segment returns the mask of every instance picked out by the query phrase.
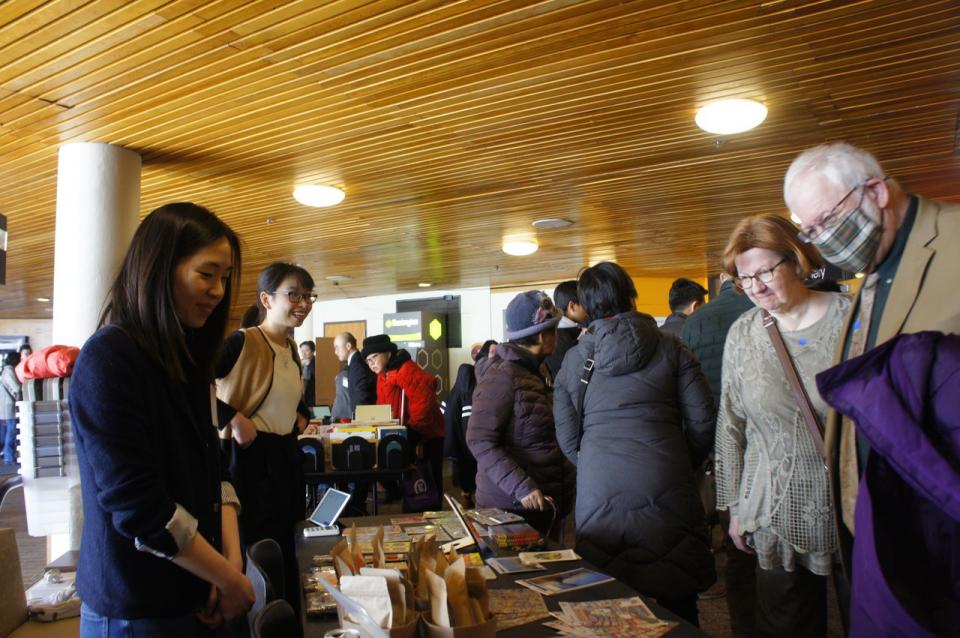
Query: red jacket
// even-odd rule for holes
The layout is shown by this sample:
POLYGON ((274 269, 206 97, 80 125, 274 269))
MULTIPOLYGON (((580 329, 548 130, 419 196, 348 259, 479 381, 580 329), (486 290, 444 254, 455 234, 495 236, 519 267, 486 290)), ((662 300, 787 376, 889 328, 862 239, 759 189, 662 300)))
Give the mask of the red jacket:
POLYGON ((445 429, 442 415, 439 408, 436 392, 436 378, 425 372, 414 362, 408 359, 397 369, 382 371, 377 377, 377 404, 392 405, 392 414, 394 418, 400 418, 401 398, 405 393, 405 406, 403 420, 404 425, 416 431, 426 439, 443 438, 445 429))

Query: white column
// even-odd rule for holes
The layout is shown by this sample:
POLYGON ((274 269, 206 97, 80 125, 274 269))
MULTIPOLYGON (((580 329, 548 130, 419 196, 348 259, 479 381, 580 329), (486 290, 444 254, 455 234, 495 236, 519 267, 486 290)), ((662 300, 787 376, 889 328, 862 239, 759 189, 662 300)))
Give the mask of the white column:
POLYGON ((138 224, 139 209, 141 158, 137 153, 117 146, 100 143, 75 143, 62 146, 59 152, 55 245, 53 316, 53 344, 80 346, 95 331, 105 298, 138 224))
MULTIPOLYGON (((137 153, 114 145, 99 143, 75 143, 62 146, 59 153, 56 213, 52 338, 54 344, 81 346, 96 329, 106 296, 138 225, 139 213, 141 158, 137 153)), ((41 479, 34 481, 50 500, 64 499, 69 509, 68 521, 48 532, 48 559, 54 559, 67 550, 79 548, 82 518, 79 477, 75 459, 67 463, 68 476, 56 485, 40 485, 41 479)))

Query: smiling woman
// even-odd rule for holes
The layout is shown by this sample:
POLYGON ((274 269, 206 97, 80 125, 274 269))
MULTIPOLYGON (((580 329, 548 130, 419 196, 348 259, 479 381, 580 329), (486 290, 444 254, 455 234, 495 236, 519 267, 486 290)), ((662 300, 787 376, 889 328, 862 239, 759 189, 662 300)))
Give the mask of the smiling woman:
POLYGON ((76 586, 83 600, 80 635, 213 635, 213 627, 241 616, 254 601, 252 585, 243 574, 237 526, 235 490, 221 471, 210 409, 213 358, 221 343, 240 260, 238 237, 212 213, 192 203, 164 205, 147 216, 138 228, 110 292, 100 328, 83 346, 72 375, 70 408, 82 481, 84 527, 76 586))
POLYGON ((296 439, 307 423, 310 414, 303 399, 300 362, 297 345, 288 335, 308 317, 315 299, 313 278, 304 268, 292 264, 277 262, 266 267, 259 275, 257 301, 258 326, 236 331, 226 341, 216 370, 219 421, 223 426, 222 438, 230 454, 230 468, 244 505, 240 517, 241 540, 246 547, 264 538, 272 538, 280 544, 284 554, 287 598, 295 609, 299 608, 299 588, 293 543, 294 525, 305 517, 296 439))

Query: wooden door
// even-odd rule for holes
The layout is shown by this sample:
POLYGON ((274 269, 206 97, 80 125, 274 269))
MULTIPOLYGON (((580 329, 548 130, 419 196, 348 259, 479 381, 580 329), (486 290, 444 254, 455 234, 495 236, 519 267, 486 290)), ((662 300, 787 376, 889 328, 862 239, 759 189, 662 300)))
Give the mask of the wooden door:
POLYGON ((351 321, 329 322, 324 322, 324 337, 333 339, 342 332, 349 332, 357 339, 357 350, 361 349, 363 340, 366 336, 366 320, 359 321, 351 321))

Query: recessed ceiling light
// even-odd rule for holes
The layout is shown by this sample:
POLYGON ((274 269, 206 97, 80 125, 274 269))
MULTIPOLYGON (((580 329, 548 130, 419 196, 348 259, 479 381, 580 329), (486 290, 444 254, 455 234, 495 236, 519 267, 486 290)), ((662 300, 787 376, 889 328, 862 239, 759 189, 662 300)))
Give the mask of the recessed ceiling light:
POLYGON ((47 297, 38 297, 37 296, 36 301, 43 303, 47 303, 51 301, 51 299, 47 297))
POLYGON ((743 132, 754 128, 764 121, 767 114, 767 107, 758 101, 747 99, 728 99, 712 102, 699 109, 695 118, 696 124, 705 131, 716 134, 725 135, 743 132))
POLYGON ((325 276, 325 279, 332 282, 340 282, 349 281, 353 278, 348 275, 341 275, 335 274, 331 275, 325 276))
POLYGON ((539 247, 538 242, 534 239, 504 238, 502 245, 502 249, 504 253, 514 256, 526 256, 535 253, 539 247))
POLYGON ((335 205, 339 203, 344 199, 345 195, 344 191, 335 187, 323 185, 300 185, 295 187, 293 195, 296 201, 304 205, 314 207, 326 207, 335 205))
POLYGON ((418 287, 423 288, 427 288, 431 287, 432 284, 427 282, 420 282, 419 284, 418 282, 418 287))
POLYGON ((563 228, 571 226, 574 223, 570 220, 562 218, 542 218, 533 221, 531 225, 538 229, 552 229, 563 228))

